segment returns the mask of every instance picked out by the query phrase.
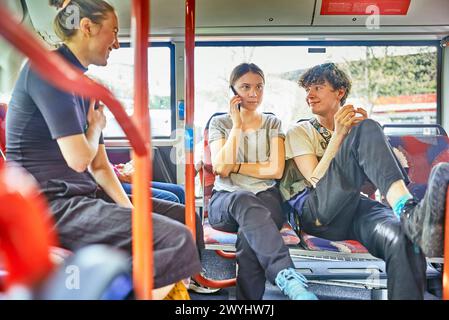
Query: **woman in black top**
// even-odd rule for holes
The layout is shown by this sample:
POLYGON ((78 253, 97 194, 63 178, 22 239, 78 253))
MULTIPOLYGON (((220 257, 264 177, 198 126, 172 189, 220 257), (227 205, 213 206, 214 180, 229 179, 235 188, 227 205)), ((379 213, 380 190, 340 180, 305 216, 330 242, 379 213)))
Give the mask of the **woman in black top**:
MULTIPOLYGON (((41 78, 27 63, 22 70, 15 87, 7 114, 6 124, 7 146, 7 160, 17 162, 31 173, 39 183, 50 204, 62 246, 72 250, 87 245, 97 243, 107 244, 126 250, 130 255, 132 250, 131 225, 131 203, 110 166, 102 136, 102 131, 106 124, 103 107, 94 108, 95 101, 90 101, 68 92, 63 92, 41 78)), ((55 31, 64 43, 56 52, 65 60, 85 73, 89 64, 106 66, 110 51, 119 48, 118 37, 118 21, 113 7, 103 0, 85 0, 53 1, 49 3, 60 8, 54 22, 55 31), (79 26, 70 27, 73 13, 79 11, 79 26)), ((200 272, 201 268, 196 247, 188 229, 173 218, 182 222, 184 211, 181 205, 162 203, 163 208, 154 205, 154 211, 162 210, 165 216, 153 213, 154 261, 154 287, 153 298, 163 298, 176 282, 200 272)))

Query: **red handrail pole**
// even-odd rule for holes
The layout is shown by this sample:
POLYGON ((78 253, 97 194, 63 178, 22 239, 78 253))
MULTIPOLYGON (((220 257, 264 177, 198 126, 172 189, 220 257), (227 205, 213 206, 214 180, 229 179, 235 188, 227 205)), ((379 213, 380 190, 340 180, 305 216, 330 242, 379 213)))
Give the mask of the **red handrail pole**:
MULTIPOLYGON (((185 144, 186 154, 185 177, 186 207, 185 218, 186 224, 195 239, 196 231, 195 218, 196 220, 195 208, 194 179, 195 175, 194 160, 194 70, 195 29, 195 0, 186 0, 185 7, 186 11, 185 28, 185 100, 186 104, 185 109, 186 118, 185 129, 185 144)), ((236 279, 220 280, 212 280, 204 278, 201 274, 196 274, 195 278, 198 282, 206 286, 218 288, 224 288, 236 285, 236 279)))
POLYGON ((194 192, 195 188, 194 181, 195 174, 194 161, 194 60, 195 38, 195 0, 186 0, 185 7, 185 93, 185 98, 186 104, 185 111, 186 115, 185 132, 185 151, 186 155, 185 176, 185 193, 186 191, 185 219, 187 227, 191 230, 194 240, 196 235, 195 230, 196 226, 195 221, 195 196, 194 192))
POLYGON ((445 218, 444 241, 444 260, 443 281, 443 300, 449 300, 449 186, 446 193, 446 205, 445 218))
POLYGON ((149 0, 133 0, 132 5, 132 24, 134 27, 135 50, 134 85, 134 111, 133 120, 138 126, 140 132, 143 136, 144 142, 148 152, 143 156, 133 153, 133 157, 135 170, 132 181, 132 189, 134 206, 132 218, 133 252, 133 280, 137 299, 152 299, 152 291, 154 283, 153 278, 153 234, 151 192, 149 187, 152 176, 152 166, 150 154, 151 149, 150 126, 148 104, 149 100, 148 83, 148 46, 149 24, 149 0))
POLYGON ((37 183, 25 169, 12 165, 5 165, 0 171, 0 250, 2 258, 2 266, 7 272, 6 279, 0 283, 0 291, 10 289, 14 286, 34 286, 42 284, 42 280, 52 271, 54 265, 49 256, 50 246, 58 245, 56 232, 53 228, 54 223, 46 199, 40 191, 37 183))

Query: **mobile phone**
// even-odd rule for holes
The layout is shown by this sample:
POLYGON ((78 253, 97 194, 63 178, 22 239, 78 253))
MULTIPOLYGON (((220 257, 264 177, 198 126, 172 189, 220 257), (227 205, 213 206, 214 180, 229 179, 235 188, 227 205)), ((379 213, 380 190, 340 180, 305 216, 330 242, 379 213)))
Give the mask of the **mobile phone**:
MULTIPOLYGON (((234 87, 231 85, 230 87, 233 93, 238 96, 238 94, 234 87)), ((241 104, 239 102, 238 106, 239 112, 241 108, 241 104)))

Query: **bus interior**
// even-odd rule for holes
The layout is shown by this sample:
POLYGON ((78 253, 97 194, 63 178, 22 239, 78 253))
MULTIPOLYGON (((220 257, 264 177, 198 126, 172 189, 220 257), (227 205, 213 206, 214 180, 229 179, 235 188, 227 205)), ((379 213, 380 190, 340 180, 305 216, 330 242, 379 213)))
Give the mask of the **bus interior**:
MULTIPOLYGON (((370 117, 381 124, 391 145, 402 152, 406 169, 412 181, 410 188, 415 196, 423 197, 430 170, 436 163, 449 161, 449 53, 449 0, 246 0, 193 0, 107 0, 115 7, 119 21, 119 49, 112 51, 106 67, 90 67, 86 75, 114 94, 111 100, 121 103, 105 110, 107 124, 103 134, 110 162, 116 164, 129 162, 134 155, 148 157, 142 150, 144 143, 150 142, 152 180, 185 186, 187 209, 199 213, 202 218, 206 246, 202 261, 207 279, 197 279, 212 287, 221 288, 218 292, 206 295, 190 293, 191 300, 235 300, 235 279, 238 268, 235 259, 236 234, 214 230, 207 221, 207 209, 214 181, 208 144, 208 123, 213 116, 227 112, 230 96, 228 77, 233 67, 242 62, 254 62, 265 71, 267 80, 262 111, 272 113, 279 118, 285 131, 299 120, 312 117, 303 91, 296 82, 304 71, 317 64, 333 62, 348 72, 353 82, 349 103, 366 108, 370 117), (148 116, 149 130, 126 117, 136 117, 135 95, 146 91, 136 83, 135 70, 147 64, 138 64, 134 50, 139 46, 148 52, 147 80, 149 96, 147 110, 139 114, 148 116), (149 27, 143 33, 147 40, 142 44, 142 33, 135 33, 141 25, 149 27), (139 134, 151 130, 147 140, 139 134), (133 7, 148 10, 139 14, 133 7)), ((311 291, 323 300, 387 300, 387 279, 384 261, 373 256, 357 241, 331 241, 295 231, 287 223, 281 231, 297 270, 307 277, 311 291)), ((28 246, 27 242, 15 244, 0 246, 11 255, 0 255, 0 299, 99 299, 107 297, 104 288, 120 279, 129 285, 122 276, 126 268, 123 257, 106 248, 84 248, 75 255, 62 248, 51 248, 51 260, 57 265, 85 265, 85 281, 92 284, 87 292, 61 290, 57 284, 65 281, 62 267, 48 277, 48 261, 2 262, 3 256, 12 259, 14 248, 28 246), (33 276, 47 279, 44 291, 35 295, 31 285, 35 280, 11 269, 27 266, 33 271, 33 276), (109 269, 91 264, 100 255, 109 269), (12 285, 14 281, 27 289, 26 294, 12 285), (42 269, 34 267, 43 262, 42 269)), ((53 20, 57 11, 48 5, 48 0, 0 0, 0 8, 19 26, 32 34, 34 40, 47 50, 54 50, 61 42, 53 29, 53 20)), ((5 152, 4 120, 11 94, 22 66, 36 48, 24 42, 23 36, 2 27, 0 33, 0 106, 2 158, 5 152)), ((427 258, 427 277, 426 300, 449 299, 448 236, 446 231, 445 257, 427 258)), ((6 218, 8 210, 27 219, 28 213, 3 190, 18 190, 32 199, 23 179, 11 189, 8 185, 13 173, 1 173, 1 214, 6 218)), ((275 286, 267 282, 264 299, 271 300, 287 299, 275 286)), ((0 217, 0 239, 7 238, 14 223, 0 217)), ((52 65, 35 56, 35 64, 42 62, 42 71, 52 65)), ((373 189, 369 196, 381 200, 380 194, 373 189)), ((46 229, 36 215, 32 222, 46 229)), ((125 298, 137 298, 138 294, 128 293, 125 298)), ((37 255, 29 251, 28 257, 37 255)))

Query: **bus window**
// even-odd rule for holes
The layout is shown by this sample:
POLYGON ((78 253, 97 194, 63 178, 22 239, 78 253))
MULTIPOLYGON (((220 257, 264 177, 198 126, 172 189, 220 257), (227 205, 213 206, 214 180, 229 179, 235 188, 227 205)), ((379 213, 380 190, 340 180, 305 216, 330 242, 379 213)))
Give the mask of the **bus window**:
POLYGON ((369 116, 382 124, 391 123, 436 123, 437 111, 437 43, 426 43, 422 45, 415 43, 396 45, 385 42, 380 45, 358 45, 357 42, 341 45, 336 42, 315 44, 307 42, 296 45, 278 43, 272 46, 245 46, 245 42, 240 46, 235 42, 230 46, 218 43, 198 44, 196 51, 196 86, 196 106, 201 112, 195 113, 195 123, 203 126, 214 112, 227 112, 229 103, 228 76, 233 67, 242 62, 254 62, 266 72, 267 83, 263 105, 263 111, 273 112, 281 119, 285 130, 299 119, 312 117, 304 98, 306 93, 297 84, 297 80, 306 69, 320 63, 335 62, 352 77, 352 88, 347 103, 362 106, 368 111, 369 116))
MULTIPOLYGON (((172 49, 168 46, 156 46, 148 49, 149 86, 151 115, 151 122, 152 138, 159 138, 170 137, 173 129, 172 126, 174 117, 173 106, 171 59, 172 49)), ((134 94, 134 90, 133 86, 134 78, 133 68, 134 64, 134 49, 123 45, 117 50, 112 51, 108 60, 108 65, 104 67, 90 66, 87 75, 101 82, 109 88, 121 102, 130 116, 133 112, 134 94)), ((125 136, 112 114, 108 109, 104 109, 107 119, 107 125, 103 132, 104 136, 108 138, 122 138, 125 136)))

